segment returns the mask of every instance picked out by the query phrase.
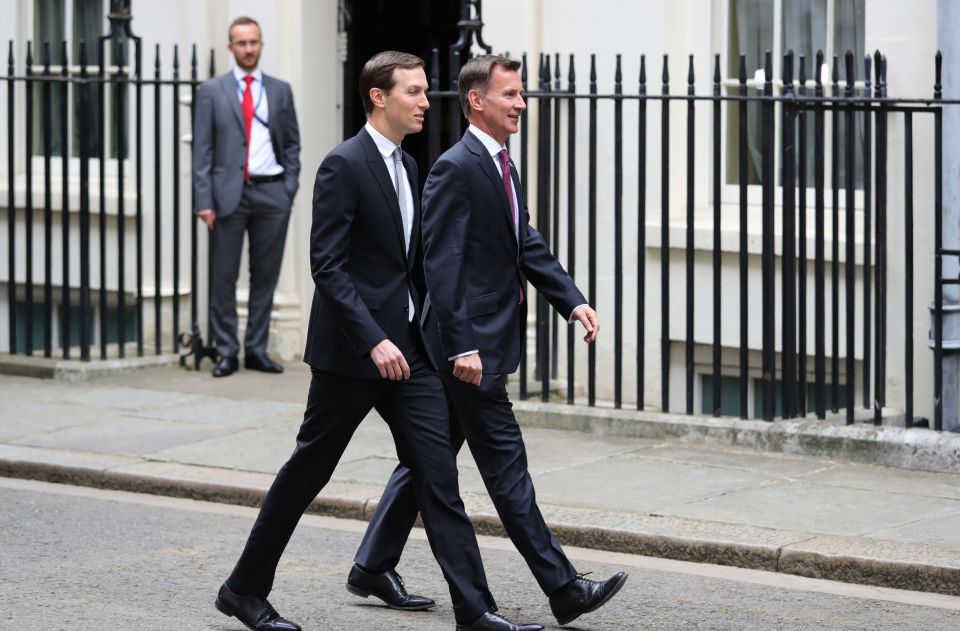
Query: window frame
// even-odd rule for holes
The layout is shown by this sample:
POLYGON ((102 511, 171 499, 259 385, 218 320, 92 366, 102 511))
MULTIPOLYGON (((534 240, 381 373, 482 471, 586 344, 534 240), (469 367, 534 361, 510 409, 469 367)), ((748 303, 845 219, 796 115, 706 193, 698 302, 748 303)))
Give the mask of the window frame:
MULTIPOLYGON (((730 138, 728 120, 739 104, 731 101, 724 101, 721 106, 721 145, 724 151, 721 161, 721 204, 739 207, 740 182, 729 182, 728 169, 730 152, 735 150, 738 138, 730 138)), ((773 25, 772 85, 775 97, 783 94, 782 61, 783 49, 783 0, 770 0, 774 2, 773 25)), ((836 0, 827 0, 827 39, 824 55, 826 74, 820 74, 823 79, 831 76, 834 39, 836 0)), ((732 0, 722 0, 721 50, 729 56, 731 48, 731 18, 732 0)), ((779 175, 781 168, 782 153, 779 149, 774 152, 774 171, 778 181, 774 190, 774 202, 777 207, 782 205, 782 186, 779 175)), ((762 206, 762 184, 747 184, 747 205, 753 207, 762 206)), ((825 145, 825 158, 828 165, 832 157, 831 136, 833 128, 831 117, 826 115, 824 123, 825 145)), ((721 93, 725 95, 734 94, 739 87, 739 78, 721 75, 721 93)), ((778 102, 774 106, 775 115, 775 147, 781 147, 782 129, 782 105, 778 102)), ((824 180, 824 192, 827 212, 832 208, 833 185, 830 169, 826 169, 824 180)), ((813 173, 809 173, 806 189, 807 210, 812 212, 815 192, 813 173)), ((854 205, 857 212, 862 214, 864 207, 864 189, 856 188, 854 192, 854 205)), ((747 68, 747 91, 762 90, 763 82, 756 81, 747 68)), ((839 186, 838 191, 842 212, 845 207, 845 187, 839 186)), ((805 84, 808 94, 812 94, 815 87, 815 79, 810 77, 805 84)), ((854 90, 863 90, 866 84, 862 79, 854 82, 854 90)), ((838 85, 842 91, 846 86, 846 80, 840 80, 838 85)), ((825 91, 830 89, 830 81, 823 81, 825 91)), ((796 92, 799 83, 795 80, 794 87, 796 92)), ((813 125, 812 115, 808 124, 813 125)), ((862 64, 862 58, 856 62, 862 64)), ((822 67, 818 72, 824 72, 822 67)))
MULTIPOLYGON (((67 134, 69 145, 67 149, 67 172, 73 181, 80 177, 80 156, 74 154, 74 119, 73 112, 76 84, 67 82, 67 103, 72 112, 67 118, 67 134)), ((135 155, 136 139, 131 137, 131 108, 134 104, 133 91, 128 89, 125 96, 127 119, 125 123, 127 143, 124 164, 125 179, 130 178, 133 154, 135 155)), ((89 175, 92 181, 99 181, 101 160, 105 160, 104 174, 107 179, 117 179, 119 172, 118 164, 119 160, 117 156, 100 157, 90 156, 88 160, 89 175)), ((114 141, 114 128, 110 114, 115 101, 108 83, 104 91, 105 103, 105 128, 103 136, 103 153, 111 154, 114 141)), ((133 71, 132 48, 127 47, 127 64, 121 67, 113 63, 113 50, 109 40, 105 48, 105 58, 109 61, 104 70, 107 81, 120 74, 121 68, 129 77, 133 71)), ((34 0, 23 0, 25 23, 22 54, 26 54, 26 42, 33 40, 36 18, 34 0)), ((69 38, 73 31, 74 3, 70 0, 54 0, 65 3, 64 18, 64 31, 67 35, 67 43, 73 49, 75 42, 69 38)), ((34 153, 31 147, 30 159, 34 179, 43 174, 45 158, 42 152, 34 153)), ((43 64, 36 61, 42 58, 41 42, 34 42, 33 63, 30 68, 33 75, 41 75, 44 70, 43 64)), ((18 117, 25 127, 26 96, 23 92, 17 99, 18 117)), ((50 155, 51 171, 60 174, 63 168, 63 155, 50 155)), ((72 76, 80 76, 80 64, 72 56, 66 70, 72 76)), ((25 176, 26 168, 21 147, 16 175, 25 176)), ((101 65, 88 64, 86 68, 88 76, 95 77, 100 73, 101 65)), ((101 0, 101 9, 104 23, 109 13, 109 0, 101 0)), ((62 75, 63 65, 50 63, 50 75, 62 75)), ((59 56, 60 44, 51 42, 51 57, 56 60, 59 56)), ((25 75, 27 68, 24 57, 21 66, 25 75)), ((59 180, 55 176, 54 190, 59 189, 59 180)), ((35 96, 34 107, 38 107, 35 96)))

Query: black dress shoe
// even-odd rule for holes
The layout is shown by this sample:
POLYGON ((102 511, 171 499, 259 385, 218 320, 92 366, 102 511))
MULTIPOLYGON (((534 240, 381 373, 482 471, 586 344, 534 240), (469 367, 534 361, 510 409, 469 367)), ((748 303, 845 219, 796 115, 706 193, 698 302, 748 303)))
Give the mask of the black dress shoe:
POLYGON ((421 596, 408 594, 401 577, 393 570, 375 574, 367 572, 355 564, 349 573, 346 588, 351 593, 366 598, 370 596, 375 596, 381 600, 391 609, 407 611, 420 611, 434 607, 436 603, 432 599, 421 596))
POLYGON ((536 624, 519 624, 513 623, 498 614, 491 612, 487 612, 477 620, 470 624, 464 625, 458 624, 455 631, 542 631, 544 626, 536 624))
POLYGON ((603 605, 617 593, 626 581, 627 575, 620 571, 604 583, 586 579, 583 574, 578 576, 549 597, 552 612, 561 626, 567 624, 583 614, 594 611, 603 605))
POLYGON ((284 369, 282 365, 272 360, 266 354, 250 354, 245 355, 244 364, 245 369, 255 370, 268 373, 282 373, 284 369))
POLYGON ((212 375, 215 377, 225 377, 230 375, 237 371, 239 366, 238 361, 236 357, 221 357, 212 370, 212 375))
POLYGON ((214 606, 227 616, 235 617, 250 629, 254 631, 302 631, 300 626, 281 617, 267 600, 254 596, 241 596, 232 591, 224 584, 220 589, 214 606))

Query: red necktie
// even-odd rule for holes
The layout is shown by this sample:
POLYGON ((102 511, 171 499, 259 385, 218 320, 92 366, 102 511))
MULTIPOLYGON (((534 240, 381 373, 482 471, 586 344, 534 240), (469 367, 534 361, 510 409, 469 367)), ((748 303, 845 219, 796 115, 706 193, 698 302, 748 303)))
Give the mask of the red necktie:
POLYGON ((252 83, 255 77, 248 75, 242 79, 247 83, 242 98, 242 110, 245 126, 247 143, 244 173, 244 180, 249 180, 249 154, 250 150, 252 121, 254 116, 254 106, 252 94, 252 83))
MULTIPOLYGON (((497 154, 500 161, 502 174, 502 180, 509 206, 511 210, 512 224, 515 237, 519 240, 519 229, 517 208, 514 199, 510 160, 508 152, 504 149, 497 154)), ((519 302, 522 303, 524 299, 524 294, 522 286, 520 292, 519 302)))

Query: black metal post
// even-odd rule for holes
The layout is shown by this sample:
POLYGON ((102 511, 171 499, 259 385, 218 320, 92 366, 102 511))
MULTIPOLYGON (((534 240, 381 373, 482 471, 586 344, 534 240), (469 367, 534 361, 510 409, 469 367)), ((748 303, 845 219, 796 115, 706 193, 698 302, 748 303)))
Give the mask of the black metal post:
MULTIPOLYGON (((794 418, 797 414, 796 326, 796 230, 795 226, 796 208, 796 109, 793 103, 785 100, 782 110, 782 235, 782 260, 781 264, 782 284, 782 340, 781 344, 782 380, 782 418, 794 418)), ((793 70, 794 54, 792 50, 784 55, 782 73, 785 98, 794 97, 793 70)))
MULTIPOLYGON (((670 328, 669 241, 669 172, 670 155, 669 126, 670 100, 666 98, 661 101, 661 299, 661 410, 669 411, 670 328)), ((669 97, 669 84, 668 55, 663 55, 662 96, 669 97)))
MULTIPOLYGON (((589 291, 588 300, 591 306, 596 307, 598 290, 597 285, 597 98, 591 98, 589 102, 588 170, 588 277, 589 291)), ((588 346, 588 405, 594 406, 596 401, 596 343, 588 346)), ((589 92, 592 97, 597 96, 597 83, 596 60, 595 54, 591 54, 591 65, 589 81, 589 92)))
MULTIPOLYGON (((824 419, 826 412, 826 385, 825 336, 826 324, 825 301, 825 159, 825 110, 823 105, 817 105, 815 109, 814 125, 815 217, 815 277, 814 303, 815 385, 815 411, 817 418, 824 419)), ((814 73, 815 83, 815 98, 823 98, 823 85, 819 70, 823 64, 823 52, 818 50, 816 57, 816 64, 814 73)))
MULTIPOLYGON (((774 419, 776 407, 775 392, 776 371, 775 342, 775 322, 776 312, 775 301, 774 202, 775 181, 774 172, 774 140, 775 136, 774 103, 773 99, 766 99, 761 103, 762 117, 762 221, 762 324, 763 346, 762 355, 763 419, 770 422, 774 419)), ((765 54, 765 68, 763 94, 767 97, 773 97, 772 76, 772 55, 768 50, 765 54)))
POLYGON ((646 220, 646 144, 647 104, 645 54, 640 56, 638 130, 638 195, 637 298, 636 325, 637 329, 636 372, 636 405, 638 410, 644 409, 645 377, 645 302, 646 220))
POLYGON ((721 301, 722 297, 721 286, 721 126, 721 88, 720 55, 716 54, 714 59, 713 92, 715 99, 713 103, 713 220, 713 354, 713 386, 712 391, 713 405, 712 416, 720 416, 722 411, 721 400, 721 301))
MULTIPOLYGON (((749 356, 748 261, 748 213, 747 209, 748 199, 747 153, 748 103, 744 99, 738 103, 738 122, 739 238, 740 354, 739 412, 741 418, 748 418, 749 356)), ((738 96, 747 97, 747 84, 745 55, 741 55, 739 61, 738 84, 738 96)))
POLYGON ((44 358, 52 358, 52 316, 53 310, 52 265, 52 233, 53 227, 52 198, 52 132, 51 67, 50 45, 46 40, 43 44, 43 80, 41 88, 43 162, 44 166, 44 290, 43 322, 44 358))
POLYGON ((618 98, 622 95, 621 55, 617 53, 614 83, 614 94, 618 97, 614 101, 614 257, 615 261, 614 281, 614 406, 619 410, 622 406, 622 375, 623 315, 623 208, 622 201, 623 179, 623 150, 622 99, 618 98))
MULTIPOLYGON (((567 207, 567 271, 571 278, 576 278, 576 165, 574 157, 576 156, 576 111, 575 62, 574 55, 570 54, 569 60, 568 83, 567 91, 571 96, 567 101, 567 207)), ((575 330, 573 326, 567 326, 567 404, 573 404, 575 396, 575 330)))
MULTIPOLYGON (((695 171, 694 166, 695 144, 695 102, 691 98, 687 102, 686 209, 686 224, 685 228, 686 240, 686 280, 686 293, 685 300, 686 316, 685 339, 685 408, 687 414, 693 414, 694 394, 694 299, 694 195, 695 171)), ((691 96, 695 95, 693 59, 693 55, 689 55, 686 95, 691 96)))

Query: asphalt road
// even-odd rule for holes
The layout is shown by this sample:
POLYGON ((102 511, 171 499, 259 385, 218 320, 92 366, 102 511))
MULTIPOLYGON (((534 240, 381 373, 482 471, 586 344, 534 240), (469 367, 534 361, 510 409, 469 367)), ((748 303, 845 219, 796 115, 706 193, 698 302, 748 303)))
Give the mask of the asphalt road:
MULTIPOLYGON (((217 589, 235 561, 255 516, 253 509, 0 478, 0 629, 33 630, 194 630, 241 631, 243 627, 211 606, 217 589)), ((602 578, 622 569, 631 575, 626 587, 607 606, 576 621, 567 628, 606 630, 872 630, 952 630, 960 629, 960 598, 844 584, 745 570, 570 548, 568 553, 578 569, 602 578)), ((342 586, 365 524, 312 516, 304 518, 283 559, 271 600, 281 613, 310 630, 452 630, 454 623, 445 586, 420 530, 415 532, 400 569, 410 590, 435 597, 441 605, 430 613, 398 613, 348 594, 342 586)), ((514 620, 537 621, 551 629, 559 628, 528 570, 507 540, 483 537, 481 545, 490 584, 503 612, 514 620)))

